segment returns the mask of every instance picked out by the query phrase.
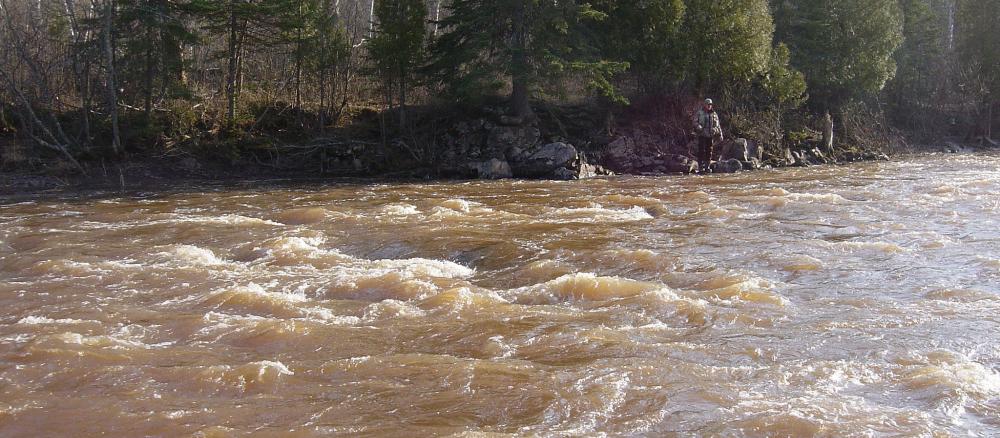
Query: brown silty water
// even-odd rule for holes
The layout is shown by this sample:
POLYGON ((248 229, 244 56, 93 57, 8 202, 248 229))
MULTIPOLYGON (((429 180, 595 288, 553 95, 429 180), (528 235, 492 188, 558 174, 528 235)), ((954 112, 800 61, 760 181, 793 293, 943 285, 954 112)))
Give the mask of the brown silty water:
POLYGON ((0 436, 183 436, 466 435, 837 436, 983 436, 1000 435, 1000 156, 923 156, 896 162, 702 177, 616 178, 564 183, 519 181, 409 184, 340 184, 300 187, 268 183, 125 196, 93 194, 0 206, 0 436))

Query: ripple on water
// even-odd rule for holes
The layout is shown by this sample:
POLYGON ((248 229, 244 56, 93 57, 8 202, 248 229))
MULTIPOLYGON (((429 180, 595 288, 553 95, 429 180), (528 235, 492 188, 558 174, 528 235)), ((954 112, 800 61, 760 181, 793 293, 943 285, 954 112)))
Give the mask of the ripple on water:
POLYGON ((298 208, 284 211, 277 215, 278 222, 288 225, 303 225, 319 223, 327 219, 331 214, 327 209, 319 207, 309 207, 305 208, 298 208))
POLYGON ((601 277, 588 273, 579 273, 566 275, 544 283, 504 292, 503 294, 511 296, 515 302, 522 304, 552 304, 576 300, 597 301, 634 296, 646 292, 667 287, 659 284, 634 280, 618 277, 601 277))
POLYGON ((274 392, 288 376, 295 376, 295 373, 282 363, 277 361, 259 361, 237 366, 227 365, 210 366, 200 373, 202 381, 212 384, 235 388, 242 393, 260 394, 274 392))
POLYGON ((597 205, 593 207, 573 208, 558 208, 551 211, 543 220, 547 222, 560 223, 619 223, 649 220, 654 218, 644 208, 637 206, 627 209, 613 209, 597 205))
POLYGON ((932 350, 930 351, 913 351, 895 358, 894 362, 904 368, 900 374, 903 383, 908 389, 929 402, 937 404, 948 401, 965 405, 967 398, 979 402, 985 402, 1000 395, 1000 373, 961 354, 947 350, 932 350))

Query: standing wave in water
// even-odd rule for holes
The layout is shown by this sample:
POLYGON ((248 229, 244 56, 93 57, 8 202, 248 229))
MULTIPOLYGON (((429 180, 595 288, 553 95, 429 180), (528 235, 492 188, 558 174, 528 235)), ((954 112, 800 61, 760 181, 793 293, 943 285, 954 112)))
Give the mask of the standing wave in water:
POLYGON ((520 181, 408 184, 340 184, 294 188, 280 186, 139 194, 126 197, 99 194, 0 204, 0 305, 0 436, 100 435, 295 436, 415 434, 419 435, 914 436, 1000 436, 1000 155, 937 155, 894 162, 687 178, 608 178, 571 183, 520 181))

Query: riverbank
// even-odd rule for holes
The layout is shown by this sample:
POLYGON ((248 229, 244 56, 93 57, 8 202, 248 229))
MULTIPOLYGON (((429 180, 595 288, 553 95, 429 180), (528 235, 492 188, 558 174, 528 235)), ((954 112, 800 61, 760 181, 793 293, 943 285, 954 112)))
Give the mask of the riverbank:
MULTIPOLYGON (((240 185, 263 180, 306 184, 349 179, 392 181, 501 179, 505 178, 571 180, 619 174, 648 176, 692 174, 699 168, 693 139, 685 128, 690 105, 681 105, 679 100, 661 100, 613 114, 592 105, 550 107, 529 122, 505 116, 502 106, 488 106, 466 111, 428 107, 411 109, 411 117, 420 129, 403 132, 384 131, 384 120, 393 115, 359 110, 348 124, 320 135, 295 132, 293 119, 270 122, 267 130, 232 138, 224 133, 189 131, 182 134, 171 128, 158 133, 135 130, 148 137, 135 137, 123 158, 102 155, 100 150, 79 153, 79 168, 64 160, 62 156, 29 145, 11 133, 0 135, 0 197, 29 197, 38 194, 94 191, 111 192, 145 191, 196 184, 240 185)), ((823 134, 814 129, 817 121, 807 117, 792 124, 775 138, 755 127, 766 119, 763 115, 730 113, 723 118, 729 139, 717 146, 714 173, 727 173, 786 167, 798 167, 880 160, 905 154, 941 152, 962 153, 996 147, 991 143, 965 144, 945 139, 925 145, 908 145, 901 135, 869 131, 850 125, 837 129, 833 149, 823 146, 823 134)), ((167 118, 160 124, 170 127, 167 118)))
MULTIPOLYGON (((350 183, 393 182, 425 182, 429 180, 468 180, 474 178, 437 178, 408 176, 396 174, 376 174, 364 176, 341 176, 278 170, 271 168, 247 163, 232 165, 220 163, 199 163, 195 165, 192 161, 146 159, 129 161, 103 166, 100 171, 83 174, 66 173, 58 174, 42 171, 0 171, 0 197, 9 202, 76 193, 127 193, 181 190, 192 187, 199 187, 209 190, 216 188, 249 187, 260 185, 278 186, 282 185, 303 186, 328 184, 332 181, 350 183)), ((963 154, 983 152, 987 150, 971 144, 963 145, 952 143, 942 146, 919 145, 908 152, 898 152, 888 155, 864 157, 852 162, 892 159, 931 154, 963 154)), ((645 172, 642 176, 683 175, 683 172, 645 172)), ((851 161, 832 162, 826 165, 850 165, 851 161)), ((780 168, 769 166, 759 170, 780 168)))

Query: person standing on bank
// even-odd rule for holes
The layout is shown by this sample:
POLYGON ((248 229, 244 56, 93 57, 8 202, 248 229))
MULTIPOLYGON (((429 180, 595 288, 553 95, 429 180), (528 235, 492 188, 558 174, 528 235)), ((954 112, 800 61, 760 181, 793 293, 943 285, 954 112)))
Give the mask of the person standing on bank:
POLYGON ((718 114, 715 110, 712 99, 706 99, 703 106, 697 113, 694 120, 695 129, 698 140, 698 157, 699 169, 701 173, 711 173, 711 160, 714 155, 714 148, 716 141, 723 141, 723 135, 718 114))

